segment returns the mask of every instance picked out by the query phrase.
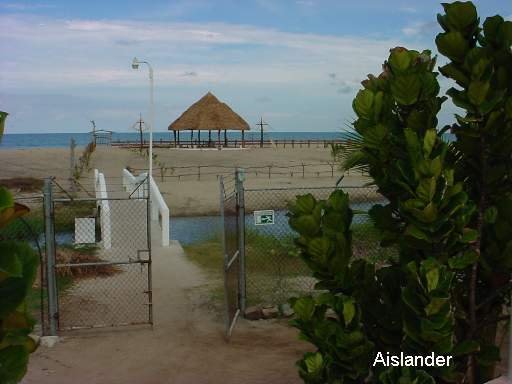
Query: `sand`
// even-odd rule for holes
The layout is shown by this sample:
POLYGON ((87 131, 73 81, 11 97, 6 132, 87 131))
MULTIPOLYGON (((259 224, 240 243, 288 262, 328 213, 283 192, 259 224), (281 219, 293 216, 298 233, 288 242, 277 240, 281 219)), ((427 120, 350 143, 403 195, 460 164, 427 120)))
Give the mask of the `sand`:
MULTIPOLYGON (((28 372, 22 383, 83 384, 131 383, 135 384, 244 383, 252 384, 275 383, 301 383, 295 363, 305 352, 314 349, 311 345, 298 339, 297 330, 288 326, 286 320, 250 321, 240 319, 229 342, 224 339, 222 314, 211 310, 208 305, 210 284, 216 284, 196 266, 188 261, 180 246, 174 242, 169 248, 159 248, 156 242, 153 251, 153 285, 154 325, 153 330, 148 326, 96 329, 85 331, 63 332, 61 341, 52 348, 40 347, 31 357, 28 372)), ((123 273, 108 279, 123 280, 123 273)))
MULTIPOLYGON (((217 215, 219 208, 219 174, 224 174, 227 188, 232 190, 234 169, 238 167, 246 169, 245 188, 285 188, 333 186, 342 174, 332 162, 329 148, 307 148, 259 148, 220 150, 168 149, 156 148, 155 155, 153 175, 173 216, 208 215, 217 215), (305 164, 303 177, 302 164, 305 164), (271 174, 269 179, 269 165, 271 174)), ((0 179, 24 176, 42 178, 53 176, 64 188, 68 188, 70 156, 67 148, 36 148, 32 149, 0 150, 0 179)), ((109 190, 114 194, 122 188, 121 171, 128 166, 136 172, 141 172, 147 169, 147 159, 136 150, 98 146, 93 156, 88 171, 84 171, 79 181, 85 190, 92 191, 93 169, 97 168, 106 175, 109 190)), ((345 176, 342 185, 362 185, 369 181, 366 177, 353 173, 345 176)), ((84 148, 77 148, 77 158, 84 148)))

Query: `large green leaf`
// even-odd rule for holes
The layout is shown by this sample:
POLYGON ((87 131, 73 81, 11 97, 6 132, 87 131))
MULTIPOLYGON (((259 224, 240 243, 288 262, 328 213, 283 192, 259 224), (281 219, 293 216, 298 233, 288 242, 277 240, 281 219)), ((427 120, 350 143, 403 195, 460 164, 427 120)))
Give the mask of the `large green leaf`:
POLYGON ((466 30, 474 25, 478 20, 477 12, 474 4, 469 1, 466 2, 456 1, 452 3, 444 3, 443 6, 445 10, 446 14, 446 22, 450 28, 449 29, 462 31, 466 30))
POLYGON ((11 346, 0 349, 0 383, 5 384, 15 384, 21 381, 27 370, 28 358, 28 351, 22 346, 11 346))
POLYGON ((373 92, 367 89, 359 91, 353 103, 353 108, 356 113, 359 117, 367 120, 371 120, 373 116, 373 112, 372 105, 373 107, 374 96, 373 92))
POLYGON ((298 318, 306 321, 310 320, 313 315, 315 308, 315 302, 313 298, 309 297, 303 297, 296 300, 293 304, 293 309, 298 318))
POLYGON ((448 260, 448 265, 453 269, 464 269, 471 265, 473 265, 478 259, 478 253, 472 250, 468 250, 468 251, 452 257, 448 260))
POLYGON ((486 81, 472 81, 469 86, 468 91, 468 98, 474 105, 479 106, 484 102, 486 98, 490 88, 490 83, 486 81))
POLYGON ((414 104, 418 99, 421 89, 422 84, 420 79, 417 75, 413 74, 405 75, 398 76, 392 80, 391 85, 391 91, 393 96, 397 102, 402 105, 406 106, 414 104))
POLYGON ((469 49, 468 43, 461 32, 455 31, 437 35, 436 40, 436 44, 439 52, 456 62, 462 62, 466 54, 469 49))

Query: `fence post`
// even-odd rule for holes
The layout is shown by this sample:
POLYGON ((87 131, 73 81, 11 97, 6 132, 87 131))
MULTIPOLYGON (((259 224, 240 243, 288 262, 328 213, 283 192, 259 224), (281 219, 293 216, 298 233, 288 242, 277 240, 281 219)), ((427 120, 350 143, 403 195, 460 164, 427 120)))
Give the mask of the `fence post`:
POLYGON ((70 186, 71 192, 76 192, 75 173, 76 162, 75 159, 75 150, 76 144, 74 138, 71 138, 70 141, 70 186))
POLYGON ((239 248, 240 270, 239 288, 240 296, 240 308, 242 315, 245 313, 246 305, 246 286, 245 251, 245 213, 244 190, 244 186, 243 184, 245 176, 244 170, 239 167, 236 171, 236 188, 238 199, 238 210, 239 216, 238 220, 239 224, 239 248))
POLYGON ((48 302, 50 336, 57 336, 57 321, 58 317, 57 292, 57 288, 55 272, 55 247, 54 224, 54 217, 52 195, 52 180, 49 178, 44 180, 44 188, 43 192, 44 198, 45 235, 46 255, 47 280, 48 302))

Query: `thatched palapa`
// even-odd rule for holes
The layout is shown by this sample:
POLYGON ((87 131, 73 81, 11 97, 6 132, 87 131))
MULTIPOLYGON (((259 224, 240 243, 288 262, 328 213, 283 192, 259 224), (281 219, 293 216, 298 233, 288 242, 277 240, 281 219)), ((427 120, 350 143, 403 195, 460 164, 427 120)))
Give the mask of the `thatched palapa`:
POLYGON ((200 132, 205 130, 209 132, 208 146, 212 145, 211 135, 211 131, 217 131, 218 135, 218 144, 220 147, 220 132, 224 130, 224 145, 228 146, 227 134, 227 130, 236 130, 242 132, 242 146, 244 142, 244 130, 251 130, 246 121, 226 104, 220 101, 209 91, 205 96, 191 106, 177 119, 169 125, 168 130, 173 130, 175 144, 180 145, 180 131, 188 130, 191 134, 191 145, 193 138, 193 131, 198 131, 198 139, 199 145, 201 145, 200 132))

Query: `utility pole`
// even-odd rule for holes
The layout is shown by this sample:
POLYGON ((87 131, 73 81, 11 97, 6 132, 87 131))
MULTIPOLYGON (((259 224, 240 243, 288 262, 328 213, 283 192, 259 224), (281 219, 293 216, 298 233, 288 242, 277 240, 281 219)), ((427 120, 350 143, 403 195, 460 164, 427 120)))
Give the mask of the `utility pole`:
POLYGON ((262 117, 260 117, 260 122, 256 124, 256 125, 260 127, 260 148, 264 147, 263 146, 263 126, 267 125, 268 127, 268 124, 263 122, 262 117))
POLYGON ((96 145, 96 128, 95 121, 93 120, 89 121, 92 123, 93 127, 93 132, 92 130, 94 145, 96 145))
POLYGON ((139 122, 138 120, 139 125, 140 141, 140 150, 142 153, 143 146, 143 142, 142 125, 142 117, 140 112, 139 122))

